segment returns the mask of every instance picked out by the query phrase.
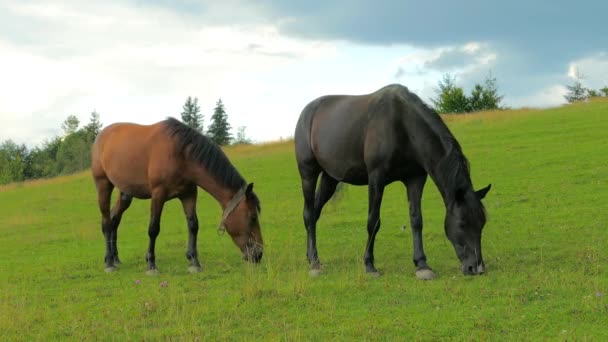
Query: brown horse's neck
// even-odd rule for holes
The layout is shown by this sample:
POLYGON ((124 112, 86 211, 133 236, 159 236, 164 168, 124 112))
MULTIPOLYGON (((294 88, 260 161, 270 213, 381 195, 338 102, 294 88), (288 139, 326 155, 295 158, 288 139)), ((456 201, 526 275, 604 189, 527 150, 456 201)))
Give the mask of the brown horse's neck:
POLYGON ((228 187, 222 184, 221 180, 215 179, 202 165, 196 165, 192 167, 195 171, 192 177, 194 182, 200 187, 210 194, 221 206, 224 210, 228 204, 231 200, 234 195, 237 191, 232 190, 228 187))

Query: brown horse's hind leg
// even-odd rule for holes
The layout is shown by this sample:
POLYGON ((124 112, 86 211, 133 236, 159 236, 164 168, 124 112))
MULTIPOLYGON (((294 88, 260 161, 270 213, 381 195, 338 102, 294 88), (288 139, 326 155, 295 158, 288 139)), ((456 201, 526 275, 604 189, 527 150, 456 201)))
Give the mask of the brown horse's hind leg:
POLYGON ((122 215, 129 207, 132 201, 132 196, 126 194, 121 192, 114 206, 111 211, 111 215, 110 217, 112 225, 111 239, 113 248, 112 252, 114 264, 121 264, 118 256, 117 243, 117 233, 118 227, 120 223, 122 215))
POLYGON ((156 239, 159 234, 160 230, 160 223, 161 215, 166 198, 162 191, 156 191, 152 194, 151 205, 151 213, 148 232, 149 238, 150 238, 148 251, 146 255, 146 260, 148 264, 148 268, 146 273, 149 275, 153 275, 158 273, 157 267, 155 263, 155 245, 156 239))
POLYGON ((110 204, 111 194, 114 186, 106 177, 96 177, 95 182, 98 194, 98 202, 102 218, 102 231, 105 237, 106 249, 106 253, 104 259, 106 272, 111 272, 115 270, 113 252, 114 249, 111 235, 113 230, 112 222, 110 216, 110 204))
POLYGON ((195 187, 182 196, 180 198, 187 221, 189 235, 188 246, 188 250, 186 254, 187 259, 190 261, 190 265, 188 269, 191 273, 200 272, 202 269, 198 259, 197 246, 197 236, 199 228, 198 220, 196 212, 197 188, 195 187))

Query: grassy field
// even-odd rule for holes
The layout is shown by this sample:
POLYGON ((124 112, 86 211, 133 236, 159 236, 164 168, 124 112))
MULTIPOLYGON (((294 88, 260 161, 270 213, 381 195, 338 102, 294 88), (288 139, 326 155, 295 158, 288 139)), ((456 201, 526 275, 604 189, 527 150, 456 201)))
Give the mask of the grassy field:
POLYGON ((382 209, 383 225, 376 242, 376 265, 384 275, 376 279, 365 275, 362 259, 366 237, 367 188, 347 186, 340 200, 329 203, 318 225, 318 246, 325 273, 311 279, 305 257, 305 232, 302 221, 302 201, 292 142, 227 149, 227 153, 248 181, 253 181, 262 203, 262 228, 266 244, 264 259, 260 265, 246 264, 228 236, 215 233, 221 214, 218 204, 201 192, 198 210, 201 227, 199 250, 203 273, 188 274, 186 257, 187 229, 179 202, 171 202, 165 207, 156 252, 160 276, 146 277, 144 257, 147 246, 148 201, 135 201, 124 217, 119 231, 119 249, 123 263, 119 271, 109 275, 103 272, 104 245, 93 184, 88 172, 56 179, 0 187, 0 340, 389 340, 608 340, 608 102, 604 101, 544 110, 521 110, 445 118, 471 162, 473 182, 478 189, 492 182, 492 189, 484 201, 490 218, 484 230, 483 243, 487 274, 475 277, 464 277, 452 247, 443 232, 444 209, 435 185, 428 182, 423 200, 425 252, 438 277, 432 281, 418 281, 414 275, 411 234, 400 227, 409 221, 404 186, 395 183, 387 188, 382 209))

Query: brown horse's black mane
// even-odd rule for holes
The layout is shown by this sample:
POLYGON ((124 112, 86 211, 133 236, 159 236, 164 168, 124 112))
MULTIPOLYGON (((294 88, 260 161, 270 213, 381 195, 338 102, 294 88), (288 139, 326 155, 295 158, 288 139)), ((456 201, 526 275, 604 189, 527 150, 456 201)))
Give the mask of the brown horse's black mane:
POLYGON ((177 146, 177 152, 185 157, 195 160, 201 163, 213 177, 221 181, 222 184, 235 192, 246 185, 246 181, 232 164, 219 146, 202 134, 172 117, 165 119, 164 124, 169 135, 176 138, 177 146))

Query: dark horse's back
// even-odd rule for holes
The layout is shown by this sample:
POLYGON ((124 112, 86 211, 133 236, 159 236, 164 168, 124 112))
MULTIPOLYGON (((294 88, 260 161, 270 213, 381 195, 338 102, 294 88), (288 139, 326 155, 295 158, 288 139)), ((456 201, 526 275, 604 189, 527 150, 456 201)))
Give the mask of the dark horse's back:
POLYGON ((295 133, 296 156, 301 172, 309 168, 320 167, 322 171, 337 180, 356 185, 364 185, 368 183, 369 173, 377 169, 388 171, 388 182, 401 180, 409 175, 416 175, 424 173, 424 158, 418 158, 427 150, 444 149, 440 139, 428 140, 422 143, 417 136, 440 135, 451 135, 437 114, 429 109, 417 96, 401 85, 389 85, 373 93, 359 96, 343 95, 324 96, 314 100, 305 107, 300 116, 295 133), (435 121, 432 125, 428 121, 435 121))

